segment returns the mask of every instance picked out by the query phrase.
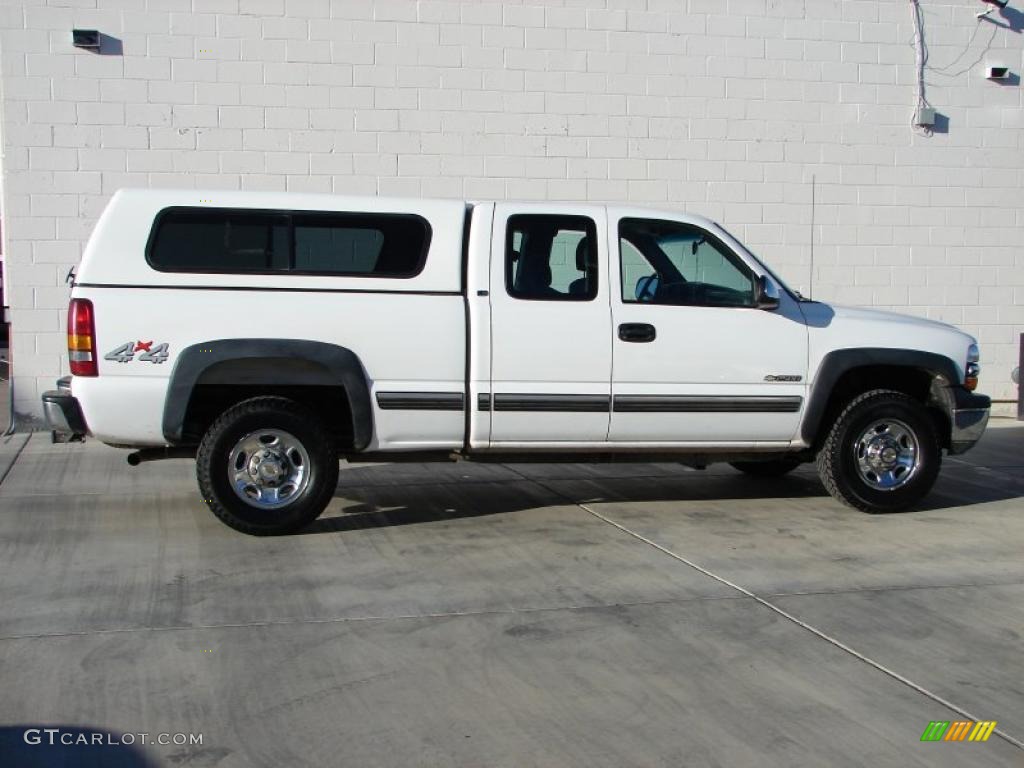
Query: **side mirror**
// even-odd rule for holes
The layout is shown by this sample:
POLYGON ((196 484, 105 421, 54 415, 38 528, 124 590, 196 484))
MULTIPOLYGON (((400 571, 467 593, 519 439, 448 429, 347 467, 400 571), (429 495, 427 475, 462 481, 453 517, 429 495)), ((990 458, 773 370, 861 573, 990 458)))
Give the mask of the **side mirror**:
POLYGON ((635 298, 641 302, 649 302, 653 301, 656 295, 659 284, 659 278, 656 274, 642 277, 638 279, 635 289, 635 298))
POLYGON ((756 279, 754 287, 754 306, 759 309, 766 310, 773 310, 778 308, 780 303, 780 291, 778 286, 768 275, 762 275, 756 279))

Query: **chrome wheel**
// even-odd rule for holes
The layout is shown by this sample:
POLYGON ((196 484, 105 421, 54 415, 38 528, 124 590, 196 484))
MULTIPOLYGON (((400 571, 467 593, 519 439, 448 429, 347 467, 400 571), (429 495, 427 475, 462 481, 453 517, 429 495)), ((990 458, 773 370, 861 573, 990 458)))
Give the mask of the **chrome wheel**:
POLYGON ((301 442, 290 433, 277 429, 265 429, 248 433, 238 440, 229 455, 228 478, 232 488, 239 498, 251 506, 262 509, 277 509, 285 506, 302 494, 310 480, 310 460, 306 449, 301 442))
POLYGON ((896 419, 881 419, 873 422, 863 431, 853 446, 858 474, 865 483, 876 490, 891 491, 905 486, 918 472, 921 462, 921 453, 916 435, 908 425, 896 419))

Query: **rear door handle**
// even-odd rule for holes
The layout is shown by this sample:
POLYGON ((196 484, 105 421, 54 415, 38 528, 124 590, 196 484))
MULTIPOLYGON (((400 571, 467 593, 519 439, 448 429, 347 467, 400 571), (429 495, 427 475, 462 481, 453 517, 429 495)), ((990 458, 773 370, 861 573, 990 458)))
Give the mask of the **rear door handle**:
POLYGON ((646 323, 625 323, 618 326, 618 335, 619 339, 625 342, 642 343, 653 342, 656 338, 656 330, 654 326, 646 323))

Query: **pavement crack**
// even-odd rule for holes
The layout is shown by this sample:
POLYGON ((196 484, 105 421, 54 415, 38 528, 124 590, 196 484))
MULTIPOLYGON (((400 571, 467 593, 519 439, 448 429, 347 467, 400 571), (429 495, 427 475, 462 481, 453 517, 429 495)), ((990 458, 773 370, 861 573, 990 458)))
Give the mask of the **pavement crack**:
POLYGON ((1 487, 13 469, 29 441, 31 437, 32 433, 30 432, 25 435, 22 443, 19 447, 10 463, 0 477, 0 485, 1 487))
POLYGON ((228 622, 201 624, 188 624, 146 627, 111 627, 94 629, 15 634, 0 636, 0 642, 10 641, 153 632, 195 631, 200 630, 272 627, 283 626, 421 620, 438 620, 487 616, 531 615, 567 611, 598 611, 637 607, 675 605, 695 602, 743 599, 736 595, 708 595, 655 600, 529 607, 472 611, 454 611, 407 614, 275 619, 246 622, 228 622))
MULTIPOLYGON (((591 509, 582 503, 578 506, 599 519, 724 585, 755 601, 790 622, 826 641, 838 649, 852 656, 941 705, 973 721, 978 721, 982 719, 877 661, 856 650, 834 637, 795 616, 782 608, 739 585, 706 569, 682 556, 631 530, 625 526, 591 509)), ((997 728, 992 732, 1019 749, 1024 750, 1024 742, 1001 729, 997 728)))
POLYGON ((888 585, 844 588, 807 590, 781 591, 765 593, 769 597, 798 597, 802 596, 858 594, 862 593, 952 589, 1015 586, 1024 586, 1024 581, 1014 580, 1012 581, 984 582, 919 585, 888 585))
MULTIPOLYGON (((591 508, 587 504, 576 502, 541 481, 521 475, 523 479, 537 484, 607 524, 708 577, 730 588, 745 597, 753 600, 784 619, 824 640, 839 650, 874 668, 896 681, 939 704, 973 721, 982 720, 962 707, 948 700, 875 660, 847 645, 838 639, 804 621, 777 605, 747 589, 713 572, 591 508)), ((997 727, 993 733, 1019 749, 1024 750, 1024 741, 997 727)))

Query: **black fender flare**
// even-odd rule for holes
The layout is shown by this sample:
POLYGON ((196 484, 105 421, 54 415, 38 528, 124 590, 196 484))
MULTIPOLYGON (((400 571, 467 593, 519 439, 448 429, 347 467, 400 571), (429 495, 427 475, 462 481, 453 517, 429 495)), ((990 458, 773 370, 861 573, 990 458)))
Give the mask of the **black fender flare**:
MULTIPOLYGON (((811 384, 806 407, 800 429, 801 440, 808 445, 815 445, 819 432, 833 389, 844 374, 853 369, 870 366, 891 366, 925 371, 932 376, 932 390, 956 387, 959 383, 959 374, 956 364, 949 358, 939 354, 916 350, 884 348, 850 348, 831 351, 824 356, 811 384)), ((948 409, 953 397, 942 403, 948 409)), ((878 382, 879 388, 885 388, 885 382, 878 382)))
POLYGON ((303 377, 289 373, 288 361, 314 362, 327 371, 332 383, 344 388, 353 420, 353 449, 363 451, 371 442, 373 431, 373 413, 367 376, 357 355, 347 348, 328 343, 305 340, 254 338, 237 338, 206 341, 186 347, 178 355, 171 373, 163 412, 162 429, 165 439, 172 445, 181 444, 187 408, 193 391, 205 371, 220 363, 256 359, 279 361, 266 382, 283 385, 308 383, 303 377))

